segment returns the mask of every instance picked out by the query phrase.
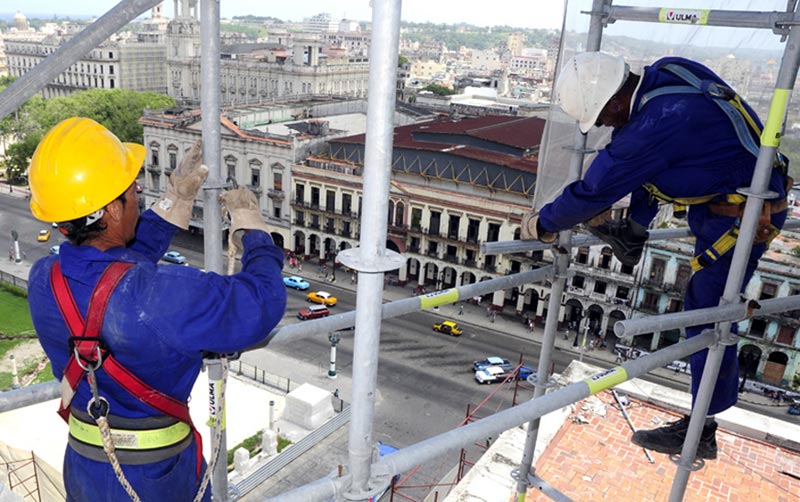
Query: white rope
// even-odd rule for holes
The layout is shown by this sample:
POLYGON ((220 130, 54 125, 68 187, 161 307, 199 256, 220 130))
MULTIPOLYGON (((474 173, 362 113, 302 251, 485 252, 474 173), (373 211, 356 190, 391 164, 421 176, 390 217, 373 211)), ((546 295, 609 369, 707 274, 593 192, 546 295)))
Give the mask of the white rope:
POLYGON ((100 431, 104 450, 112 466, 114 472, 119 482, 133 502, 141 502, 141 500, 136 492, 126 478, 122 470, 121 466, 115 453, 115 448, 106 416, 100 416, 96 421, 100 431))

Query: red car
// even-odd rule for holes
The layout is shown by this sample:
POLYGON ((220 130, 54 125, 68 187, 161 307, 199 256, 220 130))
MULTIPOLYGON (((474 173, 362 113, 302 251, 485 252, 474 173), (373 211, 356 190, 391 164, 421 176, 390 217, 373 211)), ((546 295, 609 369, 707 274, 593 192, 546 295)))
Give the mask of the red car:
POLYGON ((298 311, 297 317, 302 320, 313 319, 330 316, 330 310, 326 306, 322 305, 313 305, 298 311))

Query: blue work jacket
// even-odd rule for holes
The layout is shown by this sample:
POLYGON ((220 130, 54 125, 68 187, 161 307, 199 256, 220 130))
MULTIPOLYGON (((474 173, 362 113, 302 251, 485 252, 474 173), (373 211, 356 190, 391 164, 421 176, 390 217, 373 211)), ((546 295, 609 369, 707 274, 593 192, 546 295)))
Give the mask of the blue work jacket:
MULTIPOLYGON (((50 269, 58 259, 79 310, 85 317, 90 294, 105 268, 114 261, 134 263, 112 293, 103 323, 102 337, 120 364, 149 385, 185 403, 201 370, 204 352, 229 353, 243 350, 265 339, 282 318, 286 304, 286 294, 281 275, 283 253, 265 232, 252 231, 245 234, 241 273, 228 276, 206 273, 191 267, 158 263, 178 229, 149 210, 141 215, 133 244, 102 251, 90 246, 76 246, 66 242, 61 245, 59 255, 48 256, 36 262, 30 271, 28 296, 33 323, 41 344, 50 360, 54 376, 60 380, 70 355, 68 343, 70 335, 55 301, 50 284, 50 269)), ((192 500, 196 487, 194 445, 181 454, 178 462, 168 460, 155 465, 123 465, 123 471, 144 500, 192 500)), ((109 465, 82 458, 68 447, 64 469, 68 500, 127 500, 109 465)), ((96 373, 100 395, 109 401, 109 414, 129 418, 153 417, 159 413, 124 390, 101 370, 96 373)), ((79 385, 72 401, 73 408, 85 410, 92 392, 84 379, 79 385)))
MULTIPOLYGON (((610 142, 598 153, 582 179, 567 186, 559 197, 541 209, 539 219, 542 229, 553 232, 568 229, 595 216, 628 194, 632 194, 629 214, 632 219, 646 227, 655 216, 659 205, 641 185, 652 182, 662 193, 674 198, 697 197, 715 194, 733 194, 737 188, 750 186, 756 158, 743 147, 729 119, 712 99, 703 94, 666 94, 651 98, 640 108, 641 97, 656 89, 668 86, 686 86, 686 82, 660 66, 672 62, 686 67, 702 80, 708 80, 725 85, 724 81, 703 65, 686 59, 664 58, 645 68, 633 102, 629 122, 613 131, 610 142)), ((784 177, 774 169, 768 187, 781 198, 785 197, 784 177)), ((690 206, 689 224, 696 236, 704 225, 692 218, 690 206)), ((760 127, 757 116, 750 112, 760 127)))

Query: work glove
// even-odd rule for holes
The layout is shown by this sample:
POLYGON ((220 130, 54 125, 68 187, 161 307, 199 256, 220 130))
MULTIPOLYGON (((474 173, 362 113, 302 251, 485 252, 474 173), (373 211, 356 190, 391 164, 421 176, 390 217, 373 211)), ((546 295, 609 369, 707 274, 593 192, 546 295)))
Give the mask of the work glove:
POLYGON ((545 243, 551 243, 555 241, 557 237, 557 232, 549 232, 544 230, 539 223, 539 215, 537 211, 533 211, 524 215, 522 219, 521 232, 521 236, 522 240, 538 240, 545 243))
POLYGON ((229 231, 234 240, 234 244, 241 249, 241 239, 245 230, 260 230, 269 233, 270 231, 263 218, 261 213, 256 195, 248 189, 244 188, 239 188, 233 190, 227 191, 220 195, 220 202, 223 207, 224 215, 230 222, 230 226, 229 231))
POLYGON ((153 211, 165 220, 183 229, 188 229, 191 215, 197 193, 208 175, 208 168, 202 164, 202 144, 199 139, 185 155, 179 166, 170 174, 166 192, 152 207, 153 211))

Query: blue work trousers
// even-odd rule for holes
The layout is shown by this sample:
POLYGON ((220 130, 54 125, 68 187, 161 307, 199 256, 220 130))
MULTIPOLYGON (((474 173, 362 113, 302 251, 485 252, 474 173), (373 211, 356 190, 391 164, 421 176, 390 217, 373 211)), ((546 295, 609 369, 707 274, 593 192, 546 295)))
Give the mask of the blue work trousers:
MULTIPOLYGON (((711 265, 695 273, 689 282, 685 297, 684 311, 717 306, 723 295, 734 252, 733 248, 711 265)), ((739 379, 737 345, 726 346, 719 374, 710 404, 708 415, 714 415, 727 409, 737 403, 739 379)), ((735 221, 733 218, 721 217, 712 214, 706 206, 693 206, 690 212, 689 223, 696 238, 695 256, 710 248, 721 234, 731 228, 735 221)), ((706 360, 708 348, 691 355, 691 387, 693 408, 706 360)), ((758 244, 754 243, 746 267, 742 288, 742 293, 751 278, 766 247, 764 243, 758 244)), ((686 328, 687 339, 700 334, 703 330, 713 328, 713 323, 686 328)), ((772 214, 771 221, 778 229, 782 228, 787 212, 772 214)), ((731 332, 738 333, 737 324, 733 323, 731 332)))

